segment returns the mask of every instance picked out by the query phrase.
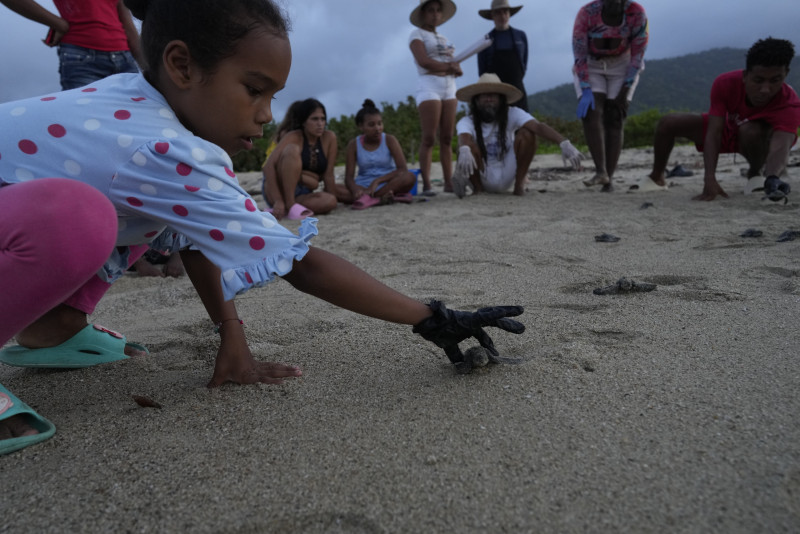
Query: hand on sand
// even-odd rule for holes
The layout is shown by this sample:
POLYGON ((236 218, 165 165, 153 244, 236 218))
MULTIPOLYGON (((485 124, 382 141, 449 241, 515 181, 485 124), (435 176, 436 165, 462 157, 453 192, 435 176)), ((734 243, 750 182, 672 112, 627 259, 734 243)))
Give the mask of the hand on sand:
POLYGON ((299 377, 303 374, 299 367, 286 364, 256 361, 247 347, 236 349, 223 342, 218 352, 213 377, 208 384, 209 388, 217 387, 228 382, 240 384, 253 384, 257 383, 276 384, 281 384, 285 378, 299 377))
POLYGON ((715 199, 718 195, 725 198, 729 198, 729 196, 721 187, 717 182, 712 185, 705 184, 703 191, 700 195, 693 197, 693 200, 707 201, 711 201, 715 199))

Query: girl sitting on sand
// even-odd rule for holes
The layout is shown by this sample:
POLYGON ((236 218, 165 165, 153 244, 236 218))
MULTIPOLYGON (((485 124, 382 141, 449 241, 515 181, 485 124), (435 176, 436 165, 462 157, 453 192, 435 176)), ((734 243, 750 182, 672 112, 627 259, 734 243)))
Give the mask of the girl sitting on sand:
MULTIPOLYGON (((459 370, 469 366, 457 343, 473 336, 493 354, 497 354, 482 326, 495 326, 520 334, 524 326, 506 317, 523 313, 517 306, 483 309, 473 313, 452 311, 436 300, 428 305, 398 293, 344 260, 307 244, 317 232, 315 218, 302 221, 297 235, 282 227, 271 214, 260 212, 236 179, 229 155, 252 148, 252 138, 262 136, 263 125, 271 121, 270 101, 286 82, 292 60, 285 19, 271 0, 126 0, 126 4, 142 22, 142 41, 147 64, 142 74, 119 74, 78 89, 0 105, 3 126, 0 137, 0 346, 16 335, 19 345, 0 350, 0 360, 13 365, 47 367, 86 367, 140 353, 119 334, 87 323, 87 317, 110 285, 136 258, 130 247, 150 242, 158 250, 179 250, 190 279, 221 337, 210 387, 227 383, 277 383, 302 374, 297 366, 258 361, 251 355, 234 301, 236 295, 281 277, 300 290, 357 313, 415 327, 413 331, 443 348, 459 370)), ((0 385, 0 455, 49 438, 56 428, 0 385)))
POLYGON ((310 98, 303 101, 293 103, 288 112, 289 117, 283 121, 289 123, 289 131, 282 136, 275 149, 271 152, 262 169, 263 177, 262 190, 270 212, 279 220, 285 217, 296 220, 316 214, 328 213, 337 207, 338 202, 352 203, 353 198, 347 188, 335 183, 334 170, 337 153, 337 139, 334 133, 326 129, 326 112, 322 103, 315 99, 310 98), (320 181, 324 182, 324 191, 316 192, 320 181))
POLYGON ((355 122, 362 134, 349 142, 346 148, 345 184, 355 200, 352 209, 364 209, 377 204, 382 204, 398 201, 407 203, 412 201, 411 191, 416 179, 415 175, 407 170, 406 163, 400 144, 394 136, 383 132, 382 116, 372 100, 366 99, 355 117, 355 122), (358 175, 354 177, 356 164, 358 168, 358 175))

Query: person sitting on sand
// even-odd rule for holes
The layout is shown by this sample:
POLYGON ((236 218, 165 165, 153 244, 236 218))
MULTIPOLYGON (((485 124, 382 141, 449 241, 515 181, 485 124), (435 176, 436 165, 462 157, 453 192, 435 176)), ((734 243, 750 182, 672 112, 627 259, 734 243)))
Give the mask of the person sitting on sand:
POLYGON ((693 198, 710 202, 718 196, 729 197, 715 178, 720 153, 741 153, 748 163, 746 194, 763 186, 765 196, 775 201, 785 199, 790 191, 790 185, 779 178, 785 174, 790 150, 797 138, 797 131, 800 126, 800 100, 794 90, 785 81, 794 53, 794 45, 789 41, 770 37, 756 42, 747 52, 745 68, 719 75, 712 84, 709 111, 703 114, 673 113, 661 118, 655 131, 653 168, 649 176, 652 183, 645 182, 644 187, 666 189, 665 173, 669 157, 677 137, 689 138, 704 156, 704 185, 702 193, 693 198), (762 169, 765 180, 761 181, 762 169))
POLYGON ((263 176, 262 189, 265 200, 269 206, 268 210, 279 220, 285 217, 295 220, 301 220, 311 215, 328 213, 337 207, 338 202, 351 203, 354 199, 345 186, 335 182, 334 171, 337 152, 337 141, 335 133, 326 129, 327 120, 325 107, 320 101, 310 98, 291 106, 290 131, 283 136, 264 164, 262 170, 263 176), (321 180, 324 185, 324 191, 316 191, 321 180))
POLYGON ((345 184, 355 199, 352 209, 364 209, 371 206, 399 201, 408 203, 412 201, 411 192, 417 177, 407 169, 405 158, 400 144, 394 136, 384 133, 381 113, 371 99, 366 99, 355 117, 355 122, 362 134, 349 142, 346 148, 345 184), (359 174, 354 177, 357 165, 359 174))
MULTIPOLYGON (((147 61, 143 74, 118 74, 79 89, 0 104, 3 127, 0 134, 0 347, 15 336, 19 345, 0 349, 0 362, 21 367, 87 367, 140 355, 147 349, 126 342, 122 335, 88 323, 87 315, 135 258, 129 247, 153 242, 159 250, 180 251, 188 276, 221 338, 209 388, 226 384, 280 383, 303 372, 296 366, 258 361, 253 357, 233 298, 282 277, 298 290, 359 314, 414 327, 411 331, 441 347, 459 372, 471 371, 473 360, 457 344, 474 336, 492 358, 499 355, 484 327, 493 326, 520 335, 525 326, 509 317, 524 313, 520 306, 482 308, 474 313, 450 310, 439 301, 424 303, 391 289, 344 259, 308 244, 318 232, 315 219, 302 220, 296 234, 281 226, 272 215, 258 210, 253 199, 242 189, 232 169, 231 154, 252 149, 252 141, 272 119, 270 102, 287 81, 291 60, 287 23, 273 0, 126 0, 126 4, 142 23, 143 46, 147 61), (65 160, 70 177, 63 179, 65 160)), ((56 427, 0 384, 0 455, 49 439, 56 427)))
POLYGON ((547 124, 540 122, 524 110, 509 105, 522 97, 522 92, 512 85, 501 82, 495 74, 487 73, 480 77, 477 83, 462 88, 457 91, 458 100, 469 103, 469 113, 459 121, 456 128, 458 136, 459 152, 453 181, 455 193, 461 198, 466 194, 467 185, 471 185, 474 194, 484 191, 494 193, 504 192, 513 186, 514 195, 524 195, 528 169, 537 149, 537 135, 559 145, 565 162, 569 162, 576 169, 580 168, 583 155, 564 137, 547 124))

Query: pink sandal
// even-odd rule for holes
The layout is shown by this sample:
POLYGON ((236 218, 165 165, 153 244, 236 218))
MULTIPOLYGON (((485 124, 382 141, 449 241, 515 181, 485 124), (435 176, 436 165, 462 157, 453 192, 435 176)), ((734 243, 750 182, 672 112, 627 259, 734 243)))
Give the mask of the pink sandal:
POLYGON ((352 204, 351 209, 358 210, 362 210, 380 204, 381 200, 378 198, 373 197, 367 194, 363 194, 352 204))
POLYGON ((313 211, 295 202, 288 211, 287 218, 291 220, 302 220, 310 216, 314 215, 313 211))

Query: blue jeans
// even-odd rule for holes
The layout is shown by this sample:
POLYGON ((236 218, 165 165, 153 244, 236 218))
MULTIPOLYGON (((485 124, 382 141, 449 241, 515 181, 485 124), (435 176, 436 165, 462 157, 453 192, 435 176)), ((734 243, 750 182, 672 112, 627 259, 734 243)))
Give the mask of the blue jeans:
POLYGON ((124 73, 139 73, 137 65, 131 53, 127 51, 105 52, 68 44, 58 45, 59 68, 62 90, 66 90, 84 86, 88 84, 113 74, 124 73))

